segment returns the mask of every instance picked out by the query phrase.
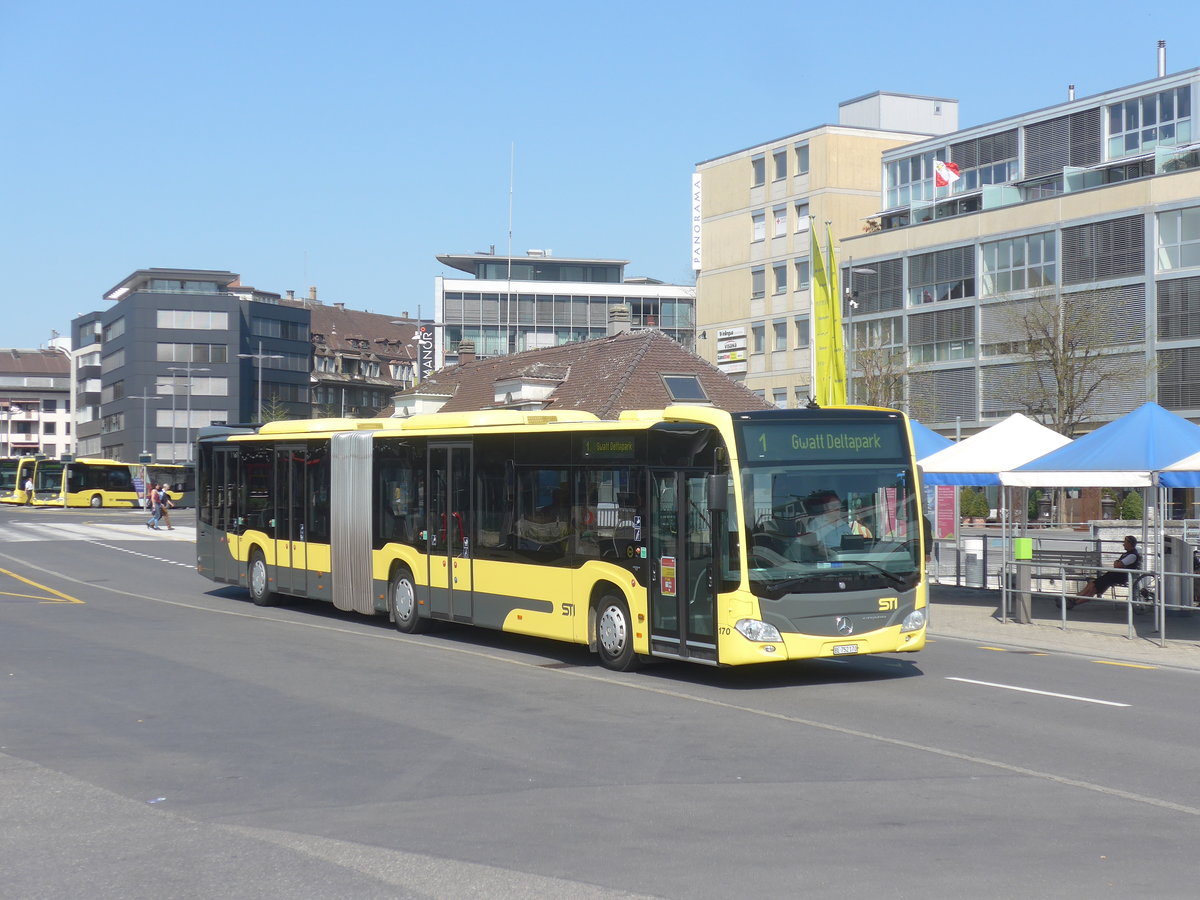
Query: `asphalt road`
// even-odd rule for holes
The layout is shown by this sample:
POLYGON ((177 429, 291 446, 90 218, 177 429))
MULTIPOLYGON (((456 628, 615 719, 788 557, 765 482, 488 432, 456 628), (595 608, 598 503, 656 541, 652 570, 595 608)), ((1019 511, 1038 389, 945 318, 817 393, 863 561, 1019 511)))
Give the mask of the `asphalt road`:
POLYGON ((307 602, 260 610, 239 590, 213 584, 194 574, 189 512, 176 512, 177 532, 148 532, 138 512, 1 509, 0 531, 0 897, 712 897, 846 893, 895 897, 1194 897, 1200 797, 1196 774, 1198 672, 1106 664, 1076 655, 988 650, 973 642, 939 638, 920 654, 727 670, 663 663, 632 674, 610 674, 578 648, 455 626, 410 638, 375 620, 307 602))

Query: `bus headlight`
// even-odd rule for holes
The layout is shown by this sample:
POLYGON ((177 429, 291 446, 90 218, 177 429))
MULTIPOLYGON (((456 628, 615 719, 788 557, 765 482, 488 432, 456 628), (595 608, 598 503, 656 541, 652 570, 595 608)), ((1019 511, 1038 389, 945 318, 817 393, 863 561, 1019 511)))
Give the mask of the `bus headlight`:
POLYGON ((735 625, 736 630, 749 640, 757 642, 782 642, 782 637, 778 629, 774 626, 757 619, 741 619, 735 625))
POLYGON ((904 633, 918 630, 925 626, 926 620, 925 609, 917 609, 907 615, 903 621, 901 628, 901 633, 904 633))

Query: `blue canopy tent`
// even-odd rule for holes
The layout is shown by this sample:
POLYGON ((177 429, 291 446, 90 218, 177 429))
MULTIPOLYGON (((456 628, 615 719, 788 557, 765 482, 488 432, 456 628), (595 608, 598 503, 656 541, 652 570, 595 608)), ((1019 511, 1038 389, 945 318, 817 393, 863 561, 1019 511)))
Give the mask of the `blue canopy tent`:
POLYGON ((1001 475, 1001 483, 1012 486, 1037 487, 1065 486, 1070 487, 1149 487, 1153 483, 1151 474, 1196 452, 1200 445, 1200 427, 1152 402, 1148 402, 1133 411, 1062 447, 1001 475))
POLYGON ((918 461, 939 451, 953 445, 952 441, 936 432, 914 419, 909 420, 914 442, 915 455, 918 461))
POLYGON ((1162 486, 1172 488, 1191 488, 1200 487, 1200 451, 1175 463, 1164 467, 1161 471, 1159 477, 1159 482, 1162 486))
MULTIPOLYGON (((1146 404, 1059 449, 1001 475, 1001 482, 1007 486, 1036 487, 1121 487, 1147 489, 1155 485, 1160 471, 1196 453, 1200 445, 1200 427, 1152 402, 1146 404)), ((1158 514, 1150 516, 1149 509, 1142 526, 1142 541, 1145 545, 1148 529, 1153 525, 1155 560, 1144 560, 1143 565, 1161 575, 1160 565, 1164 557, 1162 521, 1158 514)), ((1156 618, 1161 642, 1165 638, 1165 610, 1161 590, 1156 601, 1156 618)), ((1161 512, 1162 497, 1150 506, 1161 512)))

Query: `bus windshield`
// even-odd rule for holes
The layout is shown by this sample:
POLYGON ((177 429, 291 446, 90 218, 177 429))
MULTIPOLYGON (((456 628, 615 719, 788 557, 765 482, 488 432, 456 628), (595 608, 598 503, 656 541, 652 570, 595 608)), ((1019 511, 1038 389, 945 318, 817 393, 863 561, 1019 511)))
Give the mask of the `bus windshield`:
POLYGON ((18 464, 18 459, 0 459, 0 492, 9 493, 13 491, 16 487, 16 480, 18 464))
POLYGON ((917 488, 901 418, 875 422, 785 421, 745 424, 743 432, 742 488, 747 520, 749 576, 754 593, 767 597, 855 589, 911 590, 920 578, 920 526, 917 488))

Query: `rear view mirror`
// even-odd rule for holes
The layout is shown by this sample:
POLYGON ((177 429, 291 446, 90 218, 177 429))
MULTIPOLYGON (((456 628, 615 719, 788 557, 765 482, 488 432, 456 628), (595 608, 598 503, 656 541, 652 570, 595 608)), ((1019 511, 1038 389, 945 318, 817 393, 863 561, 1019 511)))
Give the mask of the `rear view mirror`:
POLYGON ((707 506, 710 511, 727 511, 728 479, 727 475, 714 475, 706 476, 707 496, 707 506))

